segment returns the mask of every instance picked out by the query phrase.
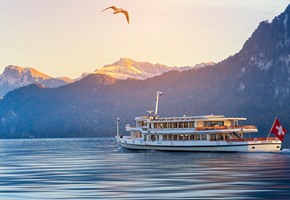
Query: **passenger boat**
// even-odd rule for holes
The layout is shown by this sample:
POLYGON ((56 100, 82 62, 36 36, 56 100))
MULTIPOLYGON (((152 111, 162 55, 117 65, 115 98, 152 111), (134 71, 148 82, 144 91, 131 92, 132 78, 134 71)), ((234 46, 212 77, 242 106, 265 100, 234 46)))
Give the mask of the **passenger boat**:
POLYGON ((158 103, 161 92, 157 90, 155 112, 153 116, 151 116, 152 111, 147 111, 148 115, 135 118, 136 126, 126 125, 125 130, 130 132, 130 136, 126 136, 119 133, 119 117, 117 120, 117 132, 116 139, 119 145, 126 149, 139 150, 150 150, 173 151, 191 151, 214 152, 276 152, 281 150, 282 141, 277 137, 269 137, 270 133, 269 133, 268 137, 251 137, 259 131, 255 125, 239 125, 239 121, 243 121, 247 118, 226 117, 222 115, 183 116, 179 117, 162 117, 158 116, 158 103))

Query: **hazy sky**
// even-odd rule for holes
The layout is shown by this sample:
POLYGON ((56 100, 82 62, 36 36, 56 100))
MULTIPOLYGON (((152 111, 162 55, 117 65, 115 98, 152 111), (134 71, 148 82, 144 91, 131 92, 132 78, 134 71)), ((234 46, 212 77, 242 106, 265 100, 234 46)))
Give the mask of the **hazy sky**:
POLYGON ((236 53, 241 49, 243 44, 251 35, 261 21, 270 20, 285 10, 290 0, 153 0, 0 0, 0 73, 10 64, 25 67, 33 67, 44 73, 53 76, 67 76, 73 78, 79 77, 84 72, 91 72, 104 65, 113 63, 123 57, 128 57, 138 61, 145 61, 173 66, 191 66, 204 61, 220 61, 236 53), (128 10, 131 22, 127 24, 125 16, 121 14, 113 15, 111 9, 101 13, 99 12, 105 8, 114 5, 128 10))

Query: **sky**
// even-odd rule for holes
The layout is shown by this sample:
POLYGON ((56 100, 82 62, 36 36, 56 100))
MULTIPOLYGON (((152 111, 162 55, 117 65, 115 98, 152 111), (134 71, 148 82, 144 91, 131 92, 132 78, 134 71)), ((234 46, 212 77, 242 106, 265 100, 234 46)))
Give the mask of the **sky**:
POLYGON ((218 62, 238 52, 242 47, 244 43, 251 35, 261 21, 270 20, 284 11, 289 3, 289 0, 244 0, 240 1, 230 0, 0 0, 0 74, 7 65, 15 65, 23 67, 32 67, 48 75, 55 77, 66 76, 72 78, 77 78, 84 72, 91 72, 107 64, 111 64, 123 57, 134 59, 132 60, 164 64, 170 66, 193 66, 198 63, 211 61, 218 62), (130 24, 127 23, 124 14, 113 15, 112 9, 101 12, 105 8, 113 5, 128 10, 130 17, 130 24))

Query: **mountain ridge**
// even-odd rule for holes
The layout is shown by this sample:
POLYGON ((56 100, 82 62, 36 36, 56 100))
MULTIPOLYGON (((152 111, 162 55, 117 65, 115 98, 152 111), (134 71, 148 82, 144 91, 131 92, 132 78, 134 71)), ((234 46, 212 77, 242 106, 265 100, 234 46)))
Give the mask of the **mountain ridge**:
POLYGON ((195 67, 200 67, 211 66, 215 64, 214 62, 204 62, 196 65, 192 67, 186 66, 188 67, 173 67, 164 65, 159 63, 153 64, 149 62, 142 62, 133 60, 129 58, 119 58, 121 59, 111 64, 105 65, 101 68, 95 70, 96 75, 97 74, 103 74, 111 76, 118 79, 122 79, 124 80, 129 78, 134 79, 142 80, 156 76, 158 76, 162 74, 173 70, 182 71, 191 69, 195 67))
MULTIPOLYGON (((143 62, 135 61, 129 58, 119 58, 121 59, 110 65, 104 65, 103 67, 96 70, 92 73, 83 73, 79 78, 75 79, 71 79, 67 77, 52 77, 41 72, 34 68, 17 66, 15 65, 10 65, 5 68, 3 72, 0 76, 0 97, 4 97, 8 92, 21 87, 32 84, 37 83, 43 84, 47 87, 58 87, 81 79, 91 74, 102 74, 111 76, 118 79, 129 79, 127 78, 142 80, 163 74, 164 73, 172 70, 176 70, 180 71, 187 70, 191 69, 192 67, 171 67, 161 64, 152 64, 149 62, 143 62)), ((204 63, 197 64, 193 67, 199 67, 211 66, 216 63, 210 62, 202 62, 204 63)))
POLYGON ((35 83, 40 83, 46 86, 47 87, 58 87, 65 84, 73 82, 72 81, 72 80, 66 77, 60 78, 54 78, 39 71, 33 68, 26 67, 26 68, 14 65, 10 65, 5 68, 3 72, 0 76, 0 96, 5 96, 8 92, 21 87, 35 83))

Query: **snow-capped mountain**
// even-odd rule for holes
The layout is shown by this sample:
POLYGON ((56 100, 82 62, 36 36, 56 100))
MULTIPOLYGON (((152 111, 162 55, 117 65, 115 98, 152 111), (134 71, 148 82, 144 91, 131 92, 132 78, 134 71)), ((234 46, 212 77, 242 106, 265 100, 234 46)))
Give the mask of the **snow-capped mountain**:
POLYGON ((61 78, 54 78, 45 74, 42 73, 33 68, 23 68, 19 66, 10 65, 5 68, 4 72, 0 76, 0 96, 2 97, 8 92, 14 89, 28 85, 35 83, 40 83, 46 86, 47 87, 57 87, 72 82, 72 80, 68 78, 65 77, 61 78))
MULTIPOLYGON (((127 79, 129 78, 142 80, 163 74, 163 73, 168 72, 173 70, 182 71, 188 70, 194 68, 192 67, 172 67, 161 64, 153 64, 149 62, 143 62, 135 61, 131 59, 127 58, 121 58, 120 60, 112 64, 106 65, 103 67, 96 70, 95 71, 96 74, 103 74, 108 75, 117 79, 127 79)), ((195 65, 194 67, 201 68, 201 67, 214 65, 216 63, 210 62, 206 63, 203 63, 195 65)))
POLYGON ((127 78, 139 79, 143 80, 154 76, 160 75, 166 72, 171 71, 171 67, 165 65, 159 64, 152 64, 148 62, 140 62, 134 61, 128 58, 121 58, 120 60, 114 63, 109 65, 105 65, 105 66, 99 69, 95 70, 96 75, 97 74, 103 74, 108 75, 117 79, 129 79, 127 78))
MULTIPOLYGON (((159 64, 152 64, 148 62, 142 62, 134 61, 128 58, 121 58, 120 60, 112 64, 108 65, 96 70, 92 73, 83 73, 81 77, 77 79, 73 80, 69 78, 65 77, 59 77, 55 78, 45 74, 33 68, 24 68, 19 66, 11 65, 7 66, 4 70, 3 74, 0 75, 0 98, 5 96, 9 91, 28 85, 32 84, 37 83, 43 84, 44 86, 53 88, 77 81, 88 75, 93 74, 99 74, 108 75, 117 79, 127 79, 129 78, 142 80, 163 74, 163 73, 168 72, 173 70, 182 71, 191 69, 194 67, 170 67, 165 65, 159 64)), ((209 61, 209 63, 203 63, 193 66, 198 68, 216 64, 209 61)))

